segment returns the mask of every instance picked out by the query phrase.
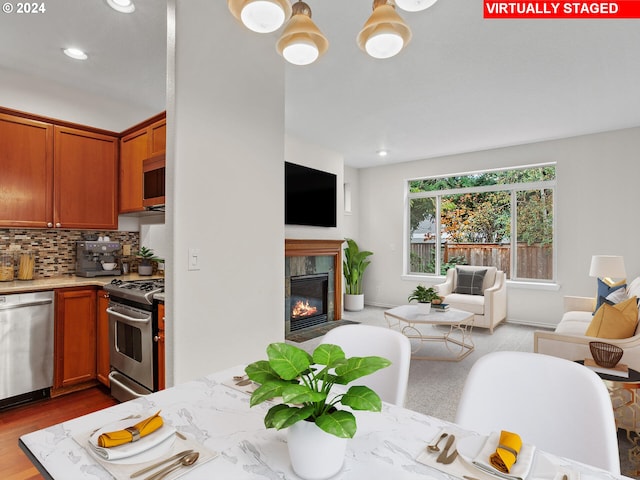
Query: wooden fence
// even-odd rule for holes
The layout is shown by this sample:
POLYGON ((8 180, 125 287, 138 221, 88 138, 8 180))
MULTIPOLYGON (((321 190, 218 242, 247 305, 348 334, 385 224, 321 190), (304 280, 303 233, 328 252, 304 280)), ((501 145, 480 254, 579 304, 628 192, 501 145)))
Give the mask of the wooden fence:
MULTIPOLYGON (((507 278, 511 278, 511 246, 507 244, 483 243, 456 243, 454 244, 442 244, 442 263, 454 262, 459 264, 495 266, 506 273, 507 278)), ((552 247, 548 245, 528 245, 524 243, 517 243, 517 277, 527 279, 553 279, 553 264, 552 247)), ((435 256, 435 242, 411 243, 411 272, 427 272, 429 263, 433 263, 435 256)))

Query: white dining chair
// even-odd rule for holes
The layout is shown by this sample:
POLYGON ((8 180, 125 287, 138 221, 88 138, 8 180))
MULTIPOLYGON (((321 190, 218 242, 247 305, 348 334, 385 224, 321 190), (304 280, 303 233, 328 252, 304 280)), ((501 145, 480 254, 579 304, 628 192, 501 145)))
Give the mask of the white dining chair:
POLYGON ((605 469, 611 473, 620 474, 619 453, 616 426, 611 401, 606 387, 598 375, 586 367, 568 360, 537 353, 502 351, 488 354, 478 359, 469 371, 457 409, 455 422, 464 428, 484 434, 504 430, 518 433, 524 443, 529 443, 547 452, 605 469))
POLYGON ((382 327, 358 324, 337 327, 326 333, 320 343, 340 345, 347 357, 360 356, 380 356, 386 358, 392 362, 390 366, 354 381, 358 384, 367 386, 375 391, 383 401, 404 407, 407 389, 411 354, 411 347, 409 339, 399 332, 382 327))

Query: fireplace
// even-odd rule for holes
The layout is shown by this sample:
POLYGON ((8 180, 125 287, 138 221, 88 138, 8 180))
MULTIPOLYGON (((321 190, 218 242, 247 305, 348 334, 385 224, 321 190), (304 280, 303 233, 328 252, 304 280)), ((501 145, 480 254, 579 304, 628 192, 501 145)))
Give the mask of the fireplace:
POLYGON ((329 276, 327 272, 323 274, 296 276, 290 278, 290 285, 291 293, 289 299, 290 306, 289 310, 290 324, 290 332, 311 326, 320 324, 328 321, 328 294, 329 276))
POLYGON ((292 331, 318 324, 340 319, 342 311, 342 288, 341 279, 342 253, 341 246, 344 240, 311 240, 285 239, 285 338, 292 331), (297 313, 292 317, 292 309, 300 299, 292 300, 293 296, 302 298, 303 302, 300 307, 304 313, 297 313), (316 312, 311 313, 315 308, 316 312))

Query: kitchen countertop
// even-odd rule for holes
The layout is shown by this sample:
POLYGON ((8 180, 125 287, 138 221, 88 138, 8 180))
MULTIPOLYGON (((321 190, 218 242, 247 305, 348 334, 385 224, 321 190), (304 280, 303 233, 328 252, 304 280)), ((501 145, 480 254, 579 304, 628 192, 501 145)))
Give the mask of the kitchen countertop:
POLYGON ((145 280, 163 278, 162 276, 141 276, 136 273, 132 274, 113 276, 83 277, 72 275, 68 275, 28 280, 16 280, 9 282, 0 282, 0 295, 57 289, 63 288, 94 286, 101 287, 109 283, 116 278, 124 281, 145 280))

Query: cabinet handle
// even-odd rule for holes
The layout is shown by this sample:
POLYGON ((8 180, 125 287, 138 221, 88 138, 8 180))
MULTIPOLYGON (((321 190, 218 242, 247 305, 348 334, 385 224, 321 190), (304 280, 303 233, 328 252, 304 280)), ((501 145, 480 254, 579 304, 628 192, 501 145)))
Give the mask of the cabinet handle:
POLYGON ((47 224, 47 228, 48 226, 49 228, 53 227, 53 223, 52 222, 48 222, 47 224))
POLYGON ((56 228, 60 228, 61 226, 62 225, 58 222, 57 224, 56 222, 56 228))

